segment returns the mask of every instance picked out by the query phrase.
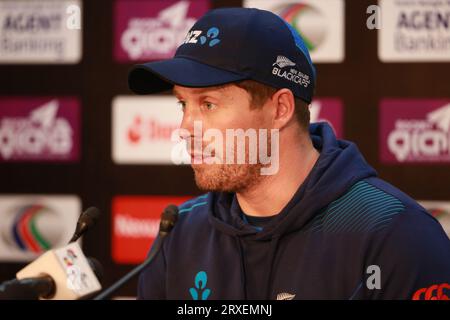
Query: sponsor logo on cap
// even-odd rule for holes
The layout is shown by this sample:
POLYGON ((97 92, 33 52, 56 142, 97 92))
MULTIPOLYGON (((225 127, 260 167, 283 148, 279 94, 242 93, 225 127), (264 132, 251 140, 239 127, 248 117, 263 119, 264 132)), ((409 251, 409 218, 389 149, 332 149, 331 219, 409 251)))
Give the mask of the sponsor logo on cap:
POLYGON ((207 30, 207 31, 205 35, 201 35, 205 33, 204 32, 200 30, 193 30, 188 32, 183 42, 183 44, 199 44, 203 45, 207 43, 209 47, 212 47, 220 43, 221 40, 218 38, 220 31, 217 27, 212 27, 207 30))

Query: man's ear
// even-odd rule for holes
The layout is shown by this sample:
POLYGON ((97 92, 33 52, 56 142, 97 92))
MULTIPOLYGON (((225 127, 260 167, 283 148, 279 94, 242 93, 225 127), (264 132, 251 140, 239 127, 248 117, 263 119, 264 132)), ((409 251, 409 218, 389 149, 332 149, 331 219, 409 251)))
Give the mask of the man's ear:
POLYGON ((274 94, 271 99, 273 104, 274 109, 273 127, 280 130, 286 126, 291 120, 295 115, 295 99, 293 94, 291 90, 284 88, 279 90, 274 94))

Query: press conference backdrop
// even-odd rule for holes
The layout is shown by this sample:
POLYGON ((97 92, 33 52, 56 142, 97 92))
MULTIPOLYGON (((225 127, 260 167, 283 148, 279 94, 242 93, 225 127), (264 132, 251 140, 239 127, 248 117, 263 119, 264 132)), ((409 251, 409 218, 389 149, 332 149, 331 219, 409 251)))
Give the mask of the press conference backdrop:
MULTIPOLYGON (((96 206, 104 213, 99 224, 84 237, 82 245, 86 255, 98 258, 105 268, 104 286, 108 286, 143 260, 157 231, 160 212, 169 203, 178 204, 202 192, 196 188, 190 166, 173 164, 180 152, 170 134, 180 124, 181 112, 170 95, 135 97, 127 87, 127 72, 137 62, 170 58, 192 24, 209 9, 230 6, 256 7, 273 11, 293 25, 307 41, 318 75, 316 97, 311 106, 312 121, 329 121, 339 137, 355 141, 370 164, 376 168, 380 176, 420 201, 449 231, 450 219, 450 22, 450 5, 448 1, 391 0, 379 1, 310 0, 184 1, 149 0, 31 1, 5 0, 0 4, 0 281, 12 278, 18 270, 47 249, 64 245, 71 235, 79 212, 90 206, 96 206)), ((133 281, 117 294, 123 297, 134 297, 137 283, 133 281)))

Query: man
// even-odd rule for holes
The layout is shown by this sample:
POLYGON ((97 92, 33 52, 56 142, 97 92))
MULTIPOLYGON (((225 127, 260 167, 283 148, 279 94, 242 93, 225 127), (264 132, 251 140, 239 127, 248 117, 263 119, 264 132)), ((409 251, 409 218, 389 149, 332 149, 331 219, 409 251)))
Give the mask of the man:
POLYGON ((159 92, 172 88, 184 113, 180 134, 187 142, 198 187, 210 192, 180 205, 179 220, 152 264, 140 275, 138 299, 419 299, 448 298, 450 286, 450 242, 439 223, 412 199, 376 176, 376 172, 367 164, 353 143, 336 139, 330 126, 324 123, 309 125, 308 106, 312 99, 316 77, 315 70, 302 39, 289 25, 272 13, 256 9, 230 8, 210 11, 194 25, 173 59, 136 66, 130 73, 129 84, 133 91, 140 94, 159 92), (225 132, 232 130, 248 133, 245 138, 250 140, 252 130, 269 132, 266 139, 256 141, 258 160, 251 162, 255 140, 243 149, 237 148, 238 135, 228 137, 225 132), (196 135, 199 124, 203 130, 214 129, 229 140, 221 144, 219 135, 196 135), (237 161, 240 152, 244 152, 245 163, 237 161))

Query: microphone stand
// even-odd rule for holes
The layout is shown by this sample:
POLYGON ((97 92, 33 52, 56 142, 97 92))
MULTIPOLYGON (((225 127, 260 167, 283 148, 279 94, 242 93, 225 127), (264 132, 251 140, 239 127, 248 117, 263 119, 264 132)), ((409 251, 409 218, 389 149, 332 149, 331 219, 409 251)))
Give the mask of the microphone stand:
POLYGON ((155 240, 155 242, 147 258, 144 262, 133 269, 131 271, 116 282, 110 287, 95 297, 93 300, 106 300, 110 298, 115 292, 121 288, 128 282, 136 276, 151 263, 156 255, 159 251, 161 247, 166 234, 161 235, 163 236, 159 235, 155 240))

